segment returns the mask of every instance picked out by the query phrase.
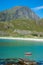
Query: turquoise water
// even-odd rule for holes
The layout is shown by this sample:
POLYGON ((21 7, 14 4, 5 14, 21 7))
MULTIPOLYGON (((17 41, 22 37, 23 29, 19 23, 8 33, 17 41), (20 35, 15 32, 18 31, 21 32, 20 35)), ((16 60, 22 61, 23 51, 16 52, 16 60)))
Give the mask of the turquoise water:
POLYGON ((35 61, 43 60, 43 42, 30 41, 17 40, 8 40, 0 39, 0 58, 26 58, 32 60, 37 60, 35 61), (31 52, 33 54, 30 56, 26 56, 25 53, 27 52, 31 52), (7 45, 4 45, 5 44, 7 45), (11 45, 10 46, 10 44, 11 44, 11 45), (17 45, 17 46, 16 47, 16 45, 17 45))

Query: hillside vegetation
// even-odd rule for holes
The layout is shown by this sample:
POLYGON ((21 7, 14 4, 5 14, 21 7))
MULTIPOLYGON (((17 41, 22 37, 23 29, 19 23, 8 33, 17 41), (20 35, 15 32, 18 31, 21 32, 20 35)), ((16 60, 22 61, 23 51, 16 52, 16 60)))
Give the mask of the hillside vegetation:
POLYGON ((25 19, 15 19, 17 20, 5 21, 6 22, 0 21, 0 36, 7 36, 20 37, 35 37, 33 36, 39 37, 37 36, 43 37, 43 19, 42 19, 38 21, 25 19))

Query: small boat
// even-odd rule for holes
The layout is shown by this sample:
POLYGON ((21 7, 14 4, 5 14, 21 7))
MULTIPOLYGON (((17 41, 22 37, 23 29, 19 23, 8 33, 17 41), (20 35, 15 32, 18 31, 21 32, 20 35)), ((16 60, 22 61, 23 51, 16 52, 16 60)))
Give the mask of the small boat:
POLYGON ((28 56, 32 55, 32 53, 30 52, 26 52, 25 55, 28 56))

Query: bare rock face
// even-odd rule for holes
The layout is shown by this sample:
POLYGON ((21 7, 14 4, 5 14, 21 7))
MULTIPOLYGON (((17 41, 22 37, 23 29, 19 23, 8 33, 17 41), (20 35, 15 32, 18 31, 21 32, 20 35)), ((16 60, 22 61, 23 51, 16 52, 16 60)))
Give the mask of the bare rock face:
POLYGON ((6 10, 2 12, 0 12, 0 21, 8 21, 18 19, 29 19, 36 20, 40 19, 30 8, 23 6, 19 6, 12 8, 8 10, 6 10))

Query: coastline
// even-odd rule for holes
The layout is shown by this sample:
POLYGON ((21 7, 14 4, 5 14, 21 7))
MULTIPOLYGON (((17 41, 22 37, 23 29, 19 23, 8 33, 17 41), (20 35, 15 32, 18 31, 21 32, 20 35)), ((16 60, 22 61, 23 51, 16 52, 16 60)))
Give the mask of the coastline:
POLYGON ((7 39, 11 40, 9 39, 16 40, 23 40, 34 41, 38 41, 43 42, 43 39, 37 38, 26 38, 14 37, 0 37, 0 39, 7 39))

